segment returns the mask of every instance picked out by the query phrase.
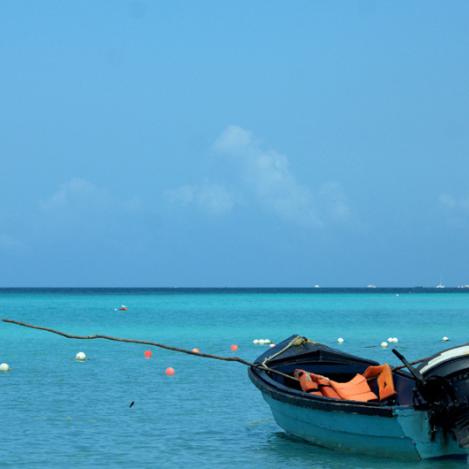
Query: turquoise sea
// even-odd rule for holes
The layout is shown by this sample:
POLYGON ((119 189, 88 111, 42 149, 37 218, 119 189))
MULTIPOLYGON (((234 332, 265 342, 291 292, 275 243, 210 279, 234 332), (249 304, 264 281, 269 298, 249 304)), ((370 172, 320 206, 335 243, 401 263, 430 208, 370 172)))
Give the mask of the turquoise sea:
MULTIPOLYGON (((0 322, 0 362, 8 362, 12 369, 9 373, 0 373, 1 407, 0 467, 49 468, 88 468, 101 467, 146 468, 198 467, 219 468, 410 468, 453 468, 466 466, 466 461, 442 461, 411 463, 342 454, 313 446, 287 437, 275 423, 258 390, 250 383, 244 365, 216 361, 155 349, 150 360, 144 358, 145 346, 101 341, 77 341, 0 322), (82 364, 73 358, 78 351, 84 351, 89 359, 82 364), (163 371, 168 367, 176 369, 175 377, 167 377, 163 371)), ((379 347, 380 342, 391 336, 399 337, 399 348, 410 360, 428 355, 449 346, 441 342, 441 336, 449 336, 451 345, 469 341, 469 293, 452 291, 394 290, 358 291, 288 290, 74 289, 0 290, 0 316, 47 326, 76 334, 103 334, 151 340, 187 348, 197 347, 204 352, 232 356, 230 344, 239 345, 238 355, 251 361, 266 348, 252 343, 255 338, 267 338, 277 342, 296 332, 335 347, 338 336, 346 339, 341 348, 349 352, 395 363, 392 353, 379 347), (114 311, 121 303, 130 307, 126 312, 114 311)))

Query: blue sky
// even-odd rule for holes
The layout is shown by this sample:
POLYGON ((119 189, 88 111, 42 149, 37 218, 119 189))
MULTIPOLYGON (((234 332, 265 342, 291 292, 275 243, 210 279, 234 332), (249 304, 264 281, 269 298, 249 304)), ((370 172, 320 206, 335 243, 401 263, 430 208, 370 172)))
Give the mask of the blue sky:
POLYGON ((76 2, 3 0, 0 4, 0 286, 294 286, 435 285, 440 280, 449 285, 469 283, 469 112, 469 6, 468 2, 314 1, 84 1, 76 2))

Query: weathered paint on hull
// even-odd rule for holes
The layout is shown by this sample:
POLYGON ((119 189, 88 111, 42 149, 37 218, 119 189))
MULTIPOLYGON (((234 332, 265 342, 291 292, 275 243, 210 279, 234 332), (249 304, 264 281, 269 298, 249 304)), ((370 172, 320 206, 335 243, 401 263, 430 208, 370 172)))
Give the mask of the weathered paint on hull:
POLYGON ((317 445, 341 451, 410 460, 415 460, 445 456, 463 455, 467 454, 466 450, 460 448, 450 436, 445 442, 442 435, 437 435, 436 441, 430 442, 428 420, 425 412, 419 412, 409 408, 396 408, 396 417, 388 417, 336 411, 327 411, 311 408, 297 406, 273 399, 270 395, 263 393, 264 398, 271 408, 274 418, 279 426, 288 433, 317 445))

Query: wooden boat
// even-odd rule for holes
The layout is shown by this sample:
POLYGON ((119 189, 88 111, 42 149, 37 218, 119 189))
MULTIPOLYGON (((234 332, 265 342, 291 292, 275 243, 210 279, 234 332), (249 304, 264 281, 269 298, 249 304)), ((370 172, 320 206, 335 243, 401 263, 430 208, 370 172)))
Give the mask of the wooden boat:
MULTIPOLYGON (((250 378, 260 391, 270 407, 275 420, 287 433, 317 445, 333 449, 377 456, 417 460, 421 459, 458 456, 465 457, 469 452, 469 345, 451 348, 422 361, 415 369, 401 356, 409 370, 394 370, 392 376, 397 395, 389 399, 364 402, 326 397, 305 392, 298 381, 292 377, 297 369, 327 377, 339 383, 350 381, 355 375, 363 373, 367 367, 378 365, 375 361, 347 354, 299 336, 292 336, 260 356, 249 369, 250 378)), ((369 386, 378 395, 376 380, 370 380, 369 386)))

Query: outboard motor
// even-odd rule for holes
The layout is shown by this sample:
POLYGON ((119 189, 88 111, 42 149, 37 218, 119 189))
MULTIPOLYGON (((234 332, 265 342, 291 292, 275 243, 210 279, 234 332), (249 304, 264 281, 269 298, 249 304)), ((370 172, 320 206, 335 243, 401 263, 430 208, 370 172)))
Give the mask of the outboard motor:
POLYGON ((428 409, 430 422, 433 434, 440 428, 446 433, 452 433, 461 448, 469 448, 469 345, 456 347, 443 351, 420 363, 416 368, 421 380, 417 380, 417 392, 423 399, 422 406, 428 409))

